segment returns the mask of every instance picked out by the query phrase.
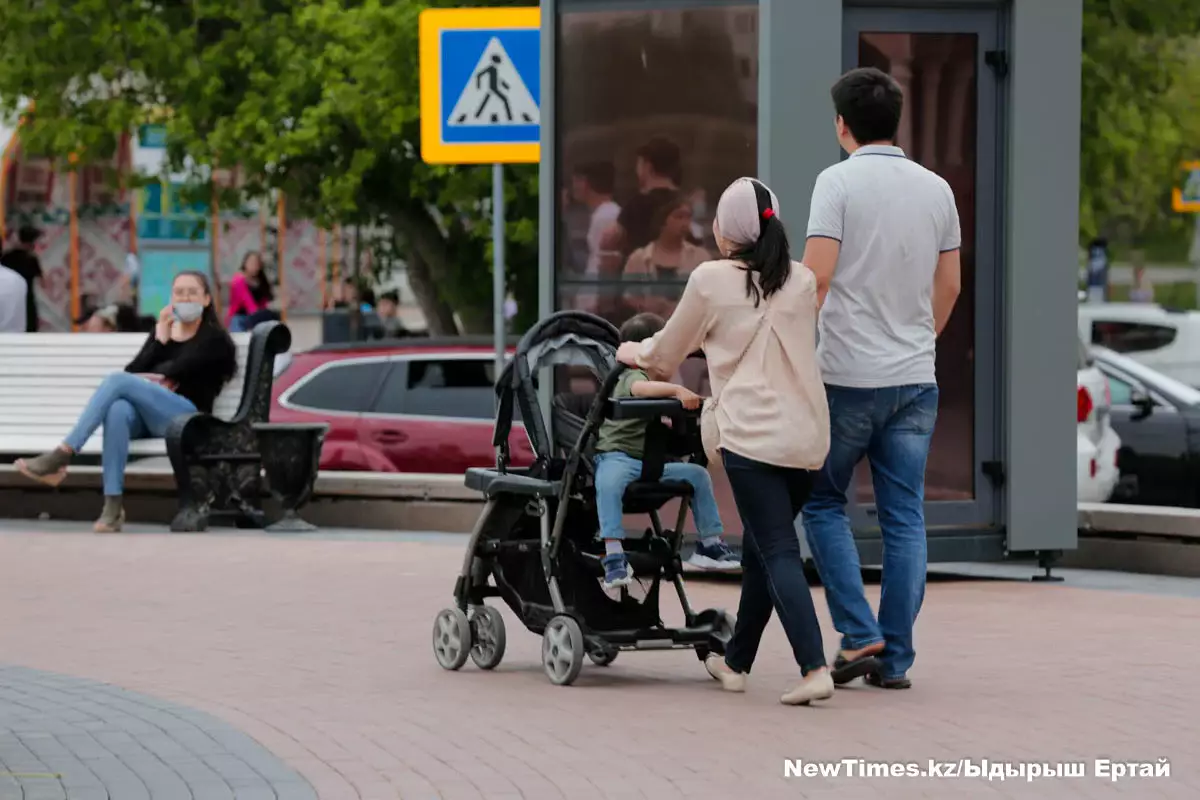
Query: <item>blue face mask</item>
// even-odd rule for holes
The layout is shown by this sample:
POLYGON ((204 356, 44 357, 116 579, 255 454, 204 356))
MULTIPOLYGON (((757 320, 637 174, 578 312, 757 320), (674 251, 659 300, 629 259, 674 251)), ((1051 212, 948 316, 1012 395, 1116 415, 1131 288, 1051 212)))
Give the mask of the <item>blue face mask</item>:
POLYGON ((197 321, 202 317, 204 310, 204 305, 200 303, 189 302, 173 303, 173 313, 176 319, 184 323, 192 323, 197 321))

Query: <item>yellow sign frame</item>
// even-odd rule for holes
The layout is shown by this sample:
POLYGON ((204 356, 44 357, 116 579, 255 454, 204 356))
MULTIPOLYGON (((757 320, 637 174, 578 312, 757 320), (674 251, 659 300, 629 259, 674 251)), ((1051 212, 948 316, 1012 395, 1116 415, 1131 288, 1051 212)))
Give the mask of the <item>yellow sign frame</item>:
MULTIPOLYGON (((1200 200, 1189 201, 1185 201, 1182 188, 1176 186, 1172 191, 1172 204, 1173 210, 1179 213, 1200 213, 1200 200)), ((1180 166, 1181 170, 1186 173, 1200 171, 1200 161, 1183 162, 1180 166)))
POLYGON ((538 163, 540 159, 540 143, 469 144, 444 142, 442 138, 441 75, 441 32, 449 30, 540 29, 541 13, 538 7, 514 8, 473 8, 427 9, 419 15, 419 57, 420 79, 421 157, 426 163, 441 164, 538 163))

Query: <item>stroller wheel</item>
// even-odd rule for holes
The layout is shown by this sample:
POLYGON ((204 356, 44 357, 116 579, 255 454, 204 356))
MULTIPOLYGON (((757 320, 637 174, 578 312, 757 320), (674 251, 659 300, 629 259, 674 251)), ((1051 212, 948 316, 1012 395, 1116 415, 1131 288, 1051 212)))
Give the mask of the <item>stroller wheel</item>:
POLYGON ((580 673, 585 653, 585 643, 580 626, 572 617, 561 615, 553 618, 546 627, 543 638, 542 651, 543 664, 546 674, 555 685, 569 685, 574 682, 580 673))
POLYGON ((604 667, 609 665, 615 661, 620 651, 614 648, 598 650, 587 653, 590 659, 596 666, 604 667))
POLYGON ((471 630, 466 614, 458 608, 447 608, 438 613, 433 628, 432 642, 435 656, 440 666, 451 671, 460 669, 465 663, 472 648, 471 630))
POLYGON ((471 640, 470 657, 480 669, 487 670, 495 668, 502 660, 506 646, 506 635, 503 618, 497 609, 482 604, 476 608, 470 618, 471 626, 471 640))

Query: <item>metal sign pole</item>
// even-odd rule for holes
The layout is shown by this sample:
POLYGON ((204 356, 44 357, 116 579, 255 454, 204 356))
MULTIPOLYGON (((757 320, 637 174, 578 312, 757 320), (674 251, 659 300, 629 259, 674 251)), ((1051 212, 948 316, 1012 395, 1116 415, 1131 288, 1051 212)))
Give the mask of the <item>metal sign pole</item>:
POLYGON ((505 221, 503 165, 496 162, 493 166, 493 196, 492 200, 493 228, 493 248, 494 264, 493 285, 495 364, 495 374, 497 381, 505 365, 506 345, 505 290, 505 221))

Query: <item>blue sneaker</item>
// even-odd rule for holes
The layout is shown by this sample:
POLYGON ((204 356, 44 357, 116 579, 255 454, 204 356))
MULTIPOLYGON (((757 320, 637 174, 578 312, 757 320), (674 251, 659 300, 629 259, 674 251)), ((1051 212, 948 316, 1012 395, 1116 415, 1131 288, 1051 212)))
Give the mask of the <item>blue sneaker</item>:
POLYGON ((605 590, 609 590, 630 585, 633 575, 626 555, 622 553, 615 553, 604 556, 602 563, 605 573, 602 585, 605 590))
POLYGON ((699 540, 695 546, 694 551, 687 563, 700 569, 711 570, 732 570, 740 568, 740 561, 724 540, 719 538, 709 544, 699 540))

